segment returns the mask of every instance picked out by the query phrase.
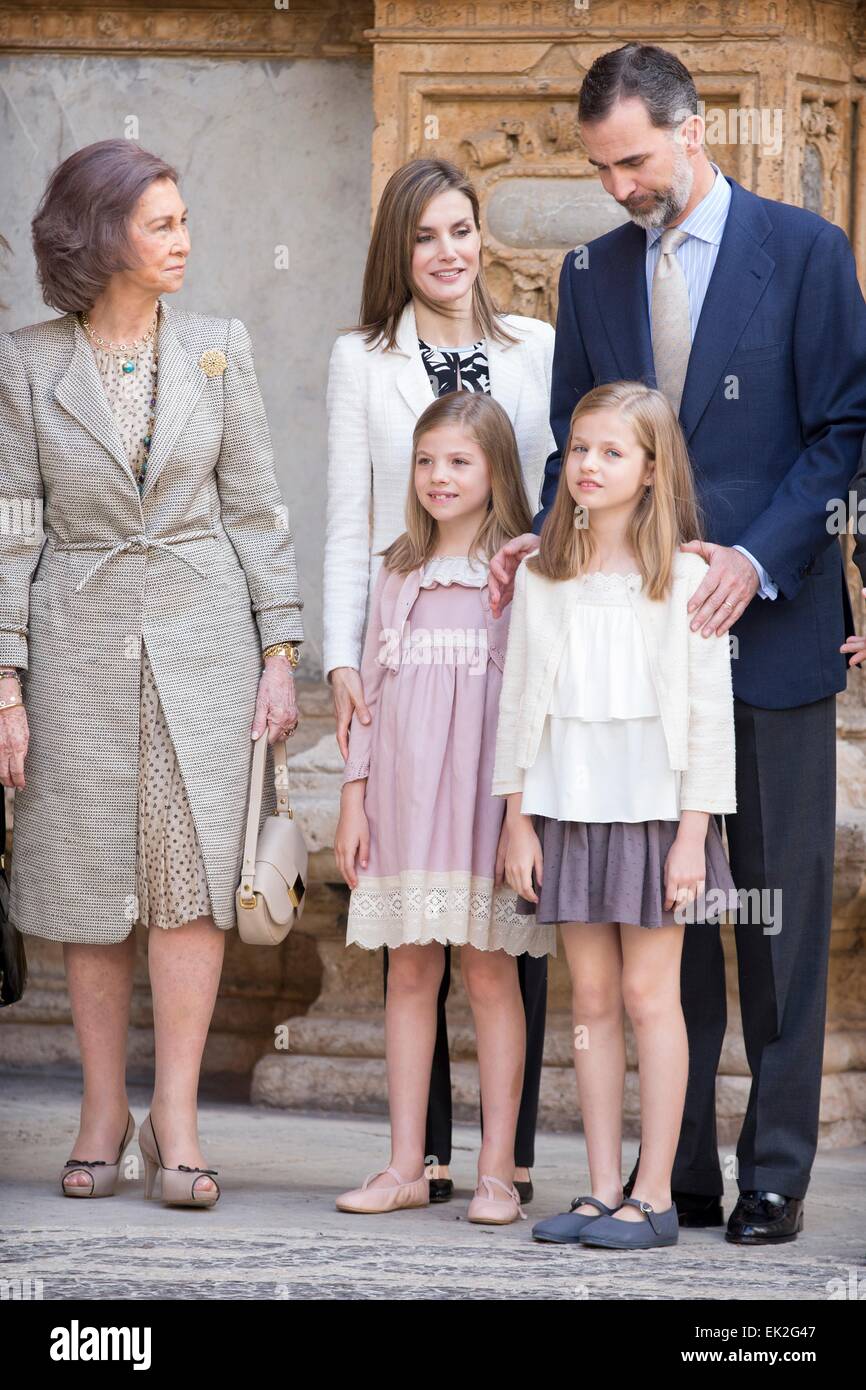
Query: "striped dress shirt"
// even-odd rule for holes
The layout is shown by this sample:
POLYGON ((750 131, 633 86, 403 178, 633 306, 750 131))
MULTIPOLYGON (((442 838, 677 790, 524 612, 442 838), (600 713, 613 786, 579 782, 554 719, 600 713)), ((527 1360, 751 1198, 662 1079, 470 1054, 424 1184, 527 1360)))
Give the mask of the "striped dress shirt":
MULTIPOLYGON (((689 300, 691 338, 693 342, 706 293, 715 265, 730 206, 731 196, 730 186, 718 166, 711 164, 716 174, 710 190, 678 228, 688 234, 675 253, 685 278, 689 300)), ((648 308, 652 302, 653 278, 660 254, 660 239, 665 227, 646 229, 646 275, 648 308)), ((758 560, 740 545, 733 546, 749 558, 758 573, 760 584, 758 592, 761 597, 775 599, 779 590, 758 560)))

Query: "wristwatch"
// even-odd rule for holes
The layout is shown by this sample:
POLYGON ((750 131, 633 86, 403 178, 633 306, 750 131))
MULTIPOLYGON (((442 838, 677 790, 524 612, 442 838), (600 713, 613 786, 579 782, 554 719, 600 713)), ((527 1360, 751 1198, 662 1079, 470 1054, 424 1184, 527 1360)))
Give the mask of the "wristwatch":
POLYGON ((297 644, 289 642, 273 644, 264 649, 263 654, 263 663, 269 656, 283 653, 286 657, 293 669, 297 666, 300 660, 300 651, 297 644))

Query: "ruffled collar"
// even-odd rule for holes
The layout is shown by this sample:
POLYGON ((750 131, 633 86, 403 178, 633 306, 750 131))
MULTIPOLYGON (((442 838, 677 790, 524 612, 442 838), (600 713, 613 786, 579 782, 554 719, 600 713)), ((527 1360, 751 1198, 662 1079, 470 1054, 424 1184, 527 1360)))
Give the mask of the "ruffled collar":
POLYGON ((437 584, 446 586, 457 583, 481 589, 488 581, 489 562, 466 556, 435 556, 424 565, 419 588, 430 588, 437 584))

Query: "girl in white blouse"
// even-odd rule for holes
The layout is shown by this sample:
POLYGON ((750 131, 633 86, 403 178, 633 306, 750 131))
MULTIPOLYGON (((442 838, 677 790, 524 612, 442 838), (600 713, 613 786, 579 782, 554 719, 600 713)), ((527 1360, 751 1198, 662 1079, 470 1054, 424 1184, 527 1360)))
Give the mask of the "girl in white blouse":
POLYGON ((520 895, 517 909, 535 913, 537 923, 559 921, 572 979, 577 1079, 589 1158, 592 1196, 575 1199, 571 1211, 535 1225, 537 1240, 635 1248, 675 1244, 679 1225, 669 1189, 689 1073, 687 1040, 680 1000, 680 963, 685 923, 708 921, 737 900, 715 815, 735 811, 733 700, 728 639, 693 633, 687 605, 707 564, 701 556, 677 549, 685 539, 700 534, 690 464, 681 431, 664 395, 639 383, 619 382, 589 392, 574 410, 556 499, 541 533, 540 549, 518 566, 498 721, 493 794, 507 796, 506 880, 520 895), (625 1072, 624 1013, 628 1013, 638 1042, 643 1145, 632 1198, 623 1200, 621 1166, 622 1104, 625 1072))

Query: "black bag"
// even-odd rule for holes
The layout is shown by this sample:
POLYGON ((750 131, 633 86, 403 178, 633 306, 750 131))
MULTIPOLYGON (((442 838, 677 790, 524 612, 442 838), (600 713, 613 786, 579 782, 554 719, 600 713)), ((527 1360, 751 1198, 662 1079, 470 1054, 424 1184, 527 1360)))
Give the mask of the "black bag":
MULTIPOLYGON (((16 1003, 22 998, 26 984, 26 959, 23 937, 11 923, 8 916, 9 886, 5 868, 0 865, 0 1008, 16 1003)), ((6 835, 4 789, 0 786, 0 852, 5 851, 6 835)))

